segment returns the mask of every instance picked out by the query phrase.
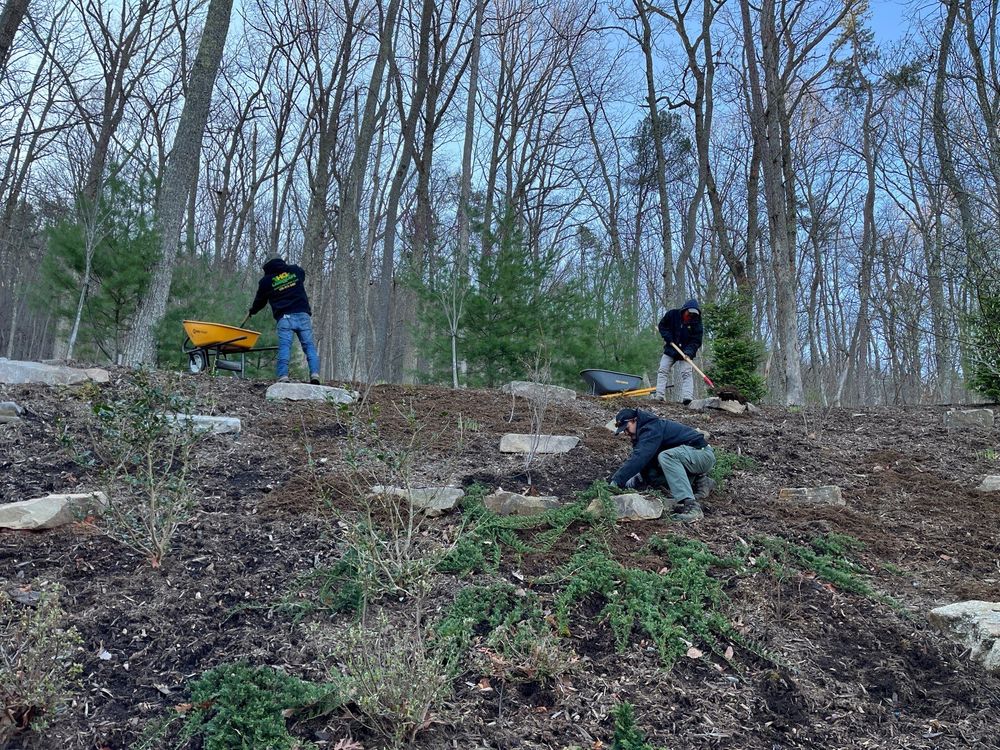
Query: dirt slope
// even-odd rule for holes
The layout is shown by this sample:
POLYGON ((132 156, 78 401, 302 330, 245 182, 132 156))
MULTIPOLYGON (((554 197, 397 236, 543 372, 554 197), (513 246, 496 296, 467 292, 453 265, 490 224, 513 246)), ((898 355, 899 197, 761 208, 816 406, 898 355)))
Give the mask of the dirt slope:
MULTIPOLYGON (((641 548, 652 535, 677 534, 703 541, 718 555, 727 555, 744 540, 764 535, 799 542, 831 532, 853 536, 866 545, 856 554, 875 590, 898 604, 846 592, 806 572, 798 576, 736 575, 725 580, 729 616, 745 636, 779 658, 771 663, 736 646, 732 664, 716 657, 684 658, 668 672, 640 633, 619 653, 607 625, 585 606, 575 611, 565 646, 579 657, 575 670, 557 680, 506 685, 469 670, 456 681, 454 698, 417 737, 416 747, 558 748, 610 746, 613 732, 609 711, 620 700, 634 703, 637 722, 652 744, 669 748, 906 748, 1000 747, 1000 679, 985 674, 926 623, 928 608, 967 599, 1000 600, 1000 498, 972 491, 984 474, 1000 474, 997 433, 950 432, 942 427, 944 409, 768 410, 749 418, 722 413, 692 414, 676 405, 636 404, 711 432, 713 446, 755 458, 755 468, 736 471, 706 505, 706 519, 688 527, 660 521, 618 525, 609 541, 616 559, 657 569, 641 548), (776 500, 780 487, 839 484, 847 500, 847 508, 792 507, 776 500)), ((567 455, 540 457, 526 470, 524 459, 498 453, 501 434, 530 431, 533 413, 527 402, 498 392, 380 385, 367 391, 365 411, 374 424, 356 432, 348 412, 320 403, 266 403, 264 383, 190 375, 163 382, 197 403, 199 412, 241 417, 243 434, 209 438, 197 458, 198 515, 182 530, 162 570, 154 570, 138 555, 84 526, 42 533, 0 532, 0 581, 4 588, 54 580, 66 587, 64 605, 84 639, 82 683, 75 704, 58 716, 44 737, 23 736, 21 746, 50 748, 130 748, 150 722, 187 700, 186 683, 209 668, 234 660, 278 666, 307 680, 323 680, 330 663, 317 632, 332 616, 315 611, 300 619, 281 607, 305 575, 343 554, 338 515, 358 506, 357 485, 378 479, 376 466, 356 464, 358 447, 375 446, 375 425, 382 444, 408 449, 413 483, 491 486, 556 495, 567 501, 616 469, 629 449, 602 426, 622 404, 586 398, 546 407, 542 432, 580 436, 581 444, 567 455)), ((15 400, 28 410, 23 426, 0 428, 0 503, 95 486, 91 471, 76 464, 58 439, 65 430, 82 441, 93 391, 0 385, 0 400, 15 400)), ((499 577, 547 595, 538 578, 557 569, 575 550, 573 528, 549 551, 505 560, 499 577)), ((372 735, 341 713, 294 725, 293 734, 327 748, 350 735, 368 749, 381 746, 372 735)), ((429 538, 456 533, 455 514, 425 522, 429 538)), ((467 580, 441 581, 433 599, 441 609, 467 580)))

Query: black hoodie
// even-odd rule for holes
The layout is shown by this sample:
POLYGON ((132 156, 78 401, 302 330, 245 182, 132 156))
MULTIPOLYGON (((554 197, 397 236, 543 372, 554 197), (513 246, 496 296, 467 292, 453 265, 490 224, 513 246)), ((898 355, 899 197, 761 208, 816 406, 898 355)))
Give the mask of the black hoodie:
POLYGON ((249 310, 250 315, 257 314, 269 301, 275 321, 279 320, 286 314, 305 312, 311 315, 311 310, 304 285, 305 273, 301 267, 293 264, 287 264, 282 258, 274 258, 264 263, 263 270, 265 275, 260 279, 256 296, 249 310))
POLYGON ((635 474, 649 470, 659 470, 657 460, 658 454, 665 450, 682 445, 688 445, 698 449, 708 446, 703 434, 683 424, 666 419, 658 418, 654 414, 641 410, 636 410, 637 423, 632 455, 613 476, 609 482, 621 487, 635 474))

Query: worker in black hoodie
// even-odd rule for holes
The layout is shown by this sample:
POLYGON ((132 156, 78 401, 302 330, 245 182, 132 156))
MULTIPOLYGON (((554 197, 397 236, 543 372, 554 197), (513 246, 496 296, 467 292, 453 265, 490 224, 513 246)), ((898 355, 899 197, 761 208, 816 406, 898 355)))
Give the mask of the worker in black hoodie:
POLYGON ((688 299, 679 309, 668 310, 658 324, 658 330, 664 341, 664 348, 657 374, 655 399, 664 401, 668 377, 673 368, 679 375, 679 388, 675 392, 680 400, 687 406, 693 398, 693 366, 674 348, 674 344, 689 358, 693 360, 702 344, 703 330, 699 305, 697 299, 688 299))
POLYGON ((704 516, 699 500, 708 496, 716 483, 707 474, 714 468, 716 460, 714 452, 700 432, 684 424, 661 418, 642 410, 624 407, 616 415, 616 434, 627 433, 633 445, 631 456, 611 478, 609 483, 625 488, 636 488, 644 484, 668 484, 674 503, 674 510, 671 517, 673 521, 690 522, 699 520, 704 516))
POLYGON ((310 305, 304 285, 305 271, 297 265, 286 263, 283 258, 275 257, 265 262, 263 266, 264 276, 260 279, 256 296, 250 308, 248 317, 254 315, 269 303, 274 317, 277 322, 278 346, 276 373, 279 382, 287 382, 293 333, 297 335, 308 362, 311 383, 320 384, 320 361, 313 335, 310 305))

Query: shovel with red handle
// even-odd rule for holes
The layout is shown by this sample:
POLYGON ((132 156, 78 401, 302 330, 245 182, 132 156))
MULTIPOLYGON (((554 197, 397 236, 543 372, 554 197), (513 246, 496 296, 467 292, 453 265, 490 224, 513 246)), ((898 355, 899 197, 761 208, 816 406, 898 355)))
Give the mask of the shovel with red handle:
POLYGON ((671 346, 677 351, 684 360, 692 366, 695 371, 702 377, 704 382, 711 388, 715 387, 713 382, 698 367, 675 343, 671 342, 671 346))

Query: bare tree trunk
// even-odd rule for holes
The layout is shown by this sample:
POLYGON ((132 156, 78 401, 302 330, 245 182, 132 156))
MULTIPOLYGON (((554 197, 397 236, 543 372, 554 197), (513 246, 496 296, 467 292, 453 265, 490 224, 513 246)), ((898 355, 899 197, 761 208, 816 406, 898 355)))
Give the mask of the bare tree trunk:
POLYGON ((168 300, 181 227, 193 171, 197 169, 197 158, 207 121, 215 81, 220 65, 229 27, 233 0, 210 0, 204 29, 192 70, 186 98, 171 153, 166 166, 162 191, 156 207, 156 217, 160 240, 160 256, 154 267, 149 286, 140 304, 124 353, 125 364, 136 366, 153 365, 155 351, 154 330, 164 316, 168 300))
POLYGON ((640 44, 644 57, 646 91, 646 103, 649 114, 656 164, 655 174, 659 198, 660 220, 660 239, 662 247, 663 283, 661 303, 663 307, 670 307, 676 296, 684 294, 684 289, 677 289, 672 244, 672 230, 666 180, 666 159, 663 147, 663 137, 654 78, 652 39, 652 32, 645 0, 633 0, 638 13, 642 29, 640 44))
POLYGON ((0 16, 0 78, 4 76, 14 37, 21 22, 27 12, 29 0, 7 0, 0 16))
POLYGON ((342 194, 342 202, 336 239, 336 252, 333 290, 336 322, 333 328, 333 351, 332 378, 340 380, 349 380, 354 377, 351 345, 354 316, 351 307, 351 285, 354 279, 353 256, 358 239, 360 194, 376 127, 384 73, 392 49, 395 26, 401 7, 401 0, 389 0, 379 37, 380 41, 379 51, 373 65, 360 126, 355 141, 354 152, 342 194))

